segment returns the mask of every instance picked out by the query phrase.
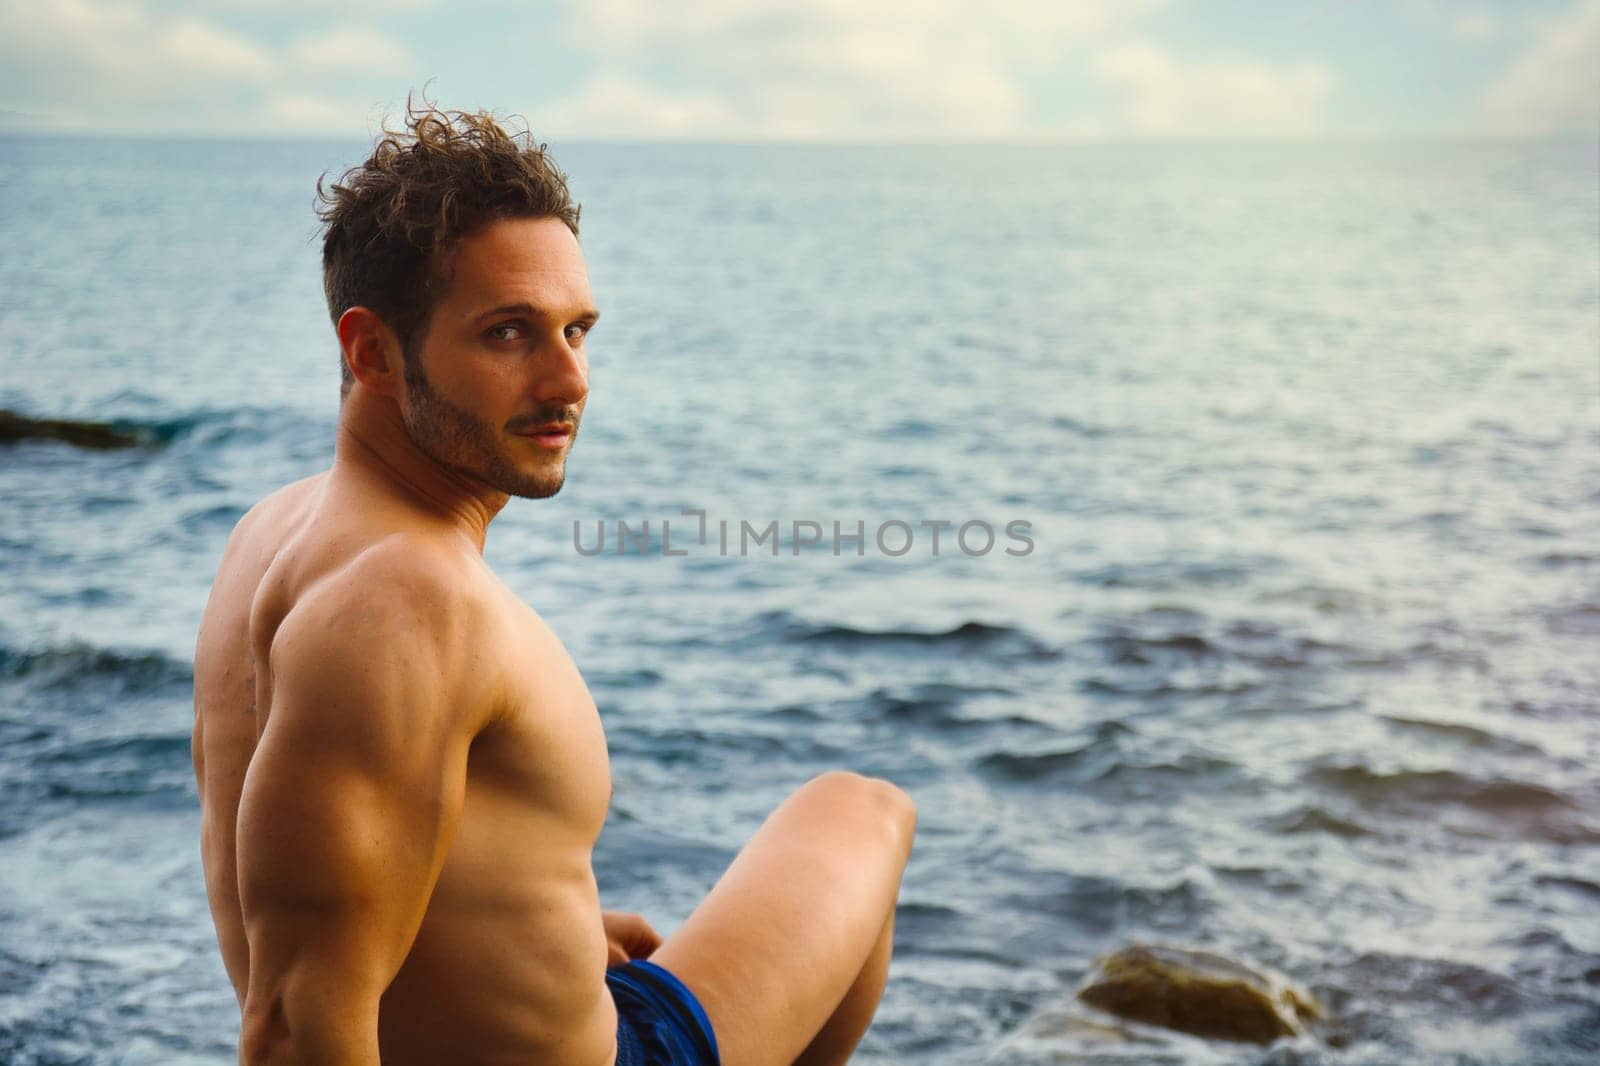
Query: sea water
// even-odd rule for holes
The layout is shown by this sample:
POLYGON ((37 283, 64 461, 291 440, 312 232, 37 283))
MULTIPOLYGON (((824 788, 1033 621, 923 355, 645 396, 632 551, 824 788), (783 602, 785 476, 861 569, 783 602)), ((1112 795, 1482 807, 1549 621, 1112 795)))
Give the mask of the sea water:
MULTIPOLYGON (((919 835, 903 887, 891 981, 858 1062, 951 1064, 1023 1061, 1015 1035, 1069 999, 1097 954, 1141 939, 1199 947, 1281 970, 1316 993, 1334 1020, 1319 1038, 1270 1049, 1177 1043, 1102 1051, 1101 1062, 1550 1064, 1589 1062, 1600 1048, 1600 220, 1592 143, 1353 142, 1336 144, 828 147, 557 144, 583 211, 583 241, 604 320, 591 338, 592 394, 560 496, 510 505, 490 532, 488 561, 563 637, 595 694, 611 745, 616 802, 594 858, 604 903, 675 928, 770 808, 815 772, 845 766, 897 780, 919 803, 919 835)), ((256 499, 330 461, 339 360, 320 286, 313 183, 362 157, 363 144, 6 138, 0 145, 0 406, 32 415, 117 421, 146 444, 106 453, 41 442, 0 447, 0 1060, 11 1064, 232 1062, 239 1013, 219 959, 203 892, 190 747, 193 636, 225 537, 256 499)))

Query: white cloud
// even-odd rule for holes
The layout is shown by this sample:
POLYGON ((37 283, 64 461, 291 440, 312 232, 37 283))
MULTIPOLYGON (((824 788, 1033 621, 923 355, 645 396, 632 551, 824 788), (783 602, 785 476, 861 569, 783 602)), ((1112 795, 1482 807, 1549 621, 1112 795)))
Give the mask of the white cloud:
POLYGON ((56 0, 46 5, 21 0, 0 0, 0 62, 22 79, 41 104, 37 109, 48 125, 76 128, 136 127, 155 115, 168 126, 175 112, 179 127, 192 127, 213 100, 212 92, 259 86, 277 76, 280 67, 271 53, 241 36, 194 17, 159 20, 137 4, 112 0, 56 0))
POLYGON ((330 31, 301 38, 292 45, 290 52, 294 65, 304 73, 315 75, 377 74, 381 75, 404 74, 417 68, 417 61, 403 45, 380 31, 368 26, 346 25, 330 31))
POLYGON ((590 52, 597 68, 592 80, 563 101, 527 110, 554 132, 579 136, 670 136, 839 139, 960 136, 1003 137, 1031 132, 1024 76, 1067 61, 1066 54, 1101 33, 1137 18, 1158 0, 1081 0, 1072 4, 1034 0, 993 5, 979 12, 956 0, 706 0, 665 5, 654 0, 590 0, 572 6, 568 31, 573 44, 590 52))
POLYGON ((265 10, 274 12, 295 11, 313 11, 319 13, 349 12, 373 14, 401 13, 433 7, 438 0, 200 0, 198 5, 220 10, 265 10))
POLYGON ((1450 23, 1450 32, 1456 39, 1475 43, 1491 40, 1499 34, 1499 24, 1497 18, 1489 11, 1478 9, 1468 9, 1455 14, 1450 23))
POLYGON ((173 65, 187 76, 218 77, 231 80, 260 81, 276 74, 277 64, 268 52, 250 42, 218 28, 191 18, 184 18, 160 29, 157 34, 160 47, 159 57, 162 62, 173 65))
MULTIPOLYGON (((1197 56, 1181 38, 1160 37, 1144 19, 1166 0, 1001 0, 978 6, 956 0, 560 0, 567 37, 529 43, 567 51, 559 66, 568 87, 554 100, 495 100, 530 117, 536 130, 558 136, 857 140, 1309 135, 1327 131, 1325 112, 1335 86, 1333 66, 1244 50, 1228 58, 1197 56)), ((383 21, 382 14, 415 11, 436 0, 0 0, 0 105, 40 128, 160 132, 359 131, 371 128, 374 103, 398 101, 438 72, 421 66, 447 42, 403 36, 412 20, 383 21), (289 38, 249 31, 265 24, 289 38)), ((1600 125, 1600 0, 1580 0, 1554 19, 1519 16, 1486 0, 1402 0, 1388 17, 1427 30, 1435 48, 1478 60, 1513 40, 1527 45, 1478 99, 1465 97, 1457 126, 1517 134, 1596 130, 1600 125)), ((1375 107, 1373 114, 1342 119, 1340 130, 1384 130, 1392 116, 1375 107)), ((516 65, 486 59, 477 74, 510 76, 516 65)), ((464 28, 485 15, 461 15, 464 28)))
POLYGON ((254 123, 259 129, 302 134, 350 134, 360 131, 362 118, 366 121, 369 134, 375 133, 379 124, 379 106, 357 99, 325 96, 306 92, 287 92, 267 99, 253 114, 254 123))
POLYGON ((1091 69, 1096 79, 1122 96, 1123 120, 1131 133, 1158 136, 1298 136, 1319 132, 1321 107, 1332 83, 1332 74, 1319 63, 1273 65, 1243 60, 1186 62, 1175 58, 1161 48, 1147 43, 1129 43, 1116 46, 1098 56, 1091 69))
POLYGON ((1405 0, 1400 6, 1400 13, 1411 22, 1461 43, 1478 44, 1489 41, 1499 36, 1503 28, 1500 18, 1493 12, 1481 6, 1464 6, 1456 0, 1405 0))
POLYGON ((286 47, 269 48, 193 12, 204 5, 188 4, 188 13, 172 14, 133 0, 0 0, 0 60, 13 96, 5 105, 37 116, 36 126, 65 130, 139 132, 358 132, 371 126, 372 102, 394 96, 407 86, 394 80, 415 67, 415 61, 402 45, 377 29, 350 23, 303 37, 286 47))
POLYGON ((581 92, 556 104, 539 109, 534 132, 542 136, 548 131, 559 133, 576 132, 587 137, 641 138, 646 139, 703 136, 710 132, 733 130, 738 124, 735 116, 722 102, 706 94, 667 95, 637 81, 615 74, 604 74, 589 82, 581 92))
POLYGON ((1577 0, 1563 15, 1543 21, 1527 47, 1513 59, 1482 95, 1476 113, 1476 126, 1481 132, 1517 136, 1541 136, 1578 133, 1592 136, 1600 131, 1600 0, 1577 0))
POLYGON ((685 0, 675 5, 645 0, 580 0, 572 5, 576 31, 595 35, 592 41, 602 49, 656 48, 673 37, 691 40, 721 37, 730 40, 778 37, 778 31, 824 30, 846 44, 860 33, 906 39, 953 36, 970 40, 1017 32, 1048 43, 1105 30, 1157 5, 1158 0, 1077 0, 1071 4, 1050 0, 1013 0, 991 4, 980 12, 957 0, 879 0, 871 5, 854 0, 685 0))
POLYGON ((1156 3, 1111 0, 996 2, 979 10, 955 0, 701 0, 668 5, 649 0, 588 0, 572 9, 571 40, 591 50, 599 71, 591 82, 550 107, 527 109, 554 132, 566 135, 826 139, 1150 136, 1265 136, 1314 134, 1322 129, 1321 111, 1334 77, 1319 63, 1274 64, 1245 60, 1187 62, 1152 44, 1126 40, 1126 34, 1156 3), (1029 87, 1075 65, 1110 91, 1115 113, 1070 113, 1042 122, 1029 87))

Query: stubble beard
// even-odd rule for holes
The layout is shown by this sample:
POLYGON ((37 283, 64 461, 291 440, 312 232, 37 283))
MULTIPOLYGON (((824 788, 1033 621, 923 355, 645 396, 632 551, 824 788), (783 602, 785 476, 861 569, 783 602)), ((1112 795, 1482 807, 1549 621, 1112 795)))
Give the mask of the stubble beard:
MULTIPOLYGON (((503 435, 490 424, 444 398, 432 386, 421 367, 407 360, 405 368, 407 407, 404 418, 406 429, 413 443, 440 466, 512 496, 534 499, 546 498, 557 494, 564 484, 565 452, 551 458, 548 468, 534 472, 519 468, 506 453, 503 435)), ((564 404, 558 409, 538 413, 539 420, 571 422, 576 433, 577 416, 564 404)))

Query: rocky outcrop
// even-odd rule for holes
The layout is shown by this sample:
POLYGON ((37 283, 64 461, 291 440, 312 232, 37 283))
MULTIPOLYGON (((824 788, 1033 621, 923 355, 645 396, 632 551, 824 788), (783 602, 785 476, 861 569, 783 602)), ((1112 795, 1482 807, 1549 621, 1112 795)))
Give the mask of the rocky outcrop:
POLYGON ((26 440, 38 439, 59 441, 83 448, 101 450, 134 447, 147 443, 139 434, 109 423, 53 419, 33 419, 5 410, 0 410, 0 444, 8 444, 26 440))
POLYGON ((1081 1001, 1121 1018, 1207 1038, 1264 1044, 1280 1038, 1305 1035, 1307 1023, 1322 1017, 1315 1000, 1280 975, 1254 969, 1212 953, 1173 947, 1134 945, 1098 959, 1096 967, 1077 994, 1081 1001))

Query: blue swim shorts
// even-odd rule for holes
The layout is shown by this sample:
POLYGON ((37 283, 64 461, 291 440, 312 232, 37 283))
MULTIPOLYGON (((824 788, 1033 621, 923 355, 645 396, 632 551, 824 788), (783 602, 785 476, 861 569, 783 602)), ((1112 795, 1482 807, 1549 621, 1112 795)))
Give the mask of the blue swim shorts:
POLYGON ((618 1025, 616 1066, 721 1066, 712 1023, 691 991, 666 969, 643 959, 607 969, 605 979, 616 1005, 618 1025))

